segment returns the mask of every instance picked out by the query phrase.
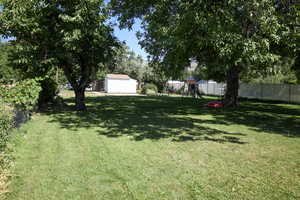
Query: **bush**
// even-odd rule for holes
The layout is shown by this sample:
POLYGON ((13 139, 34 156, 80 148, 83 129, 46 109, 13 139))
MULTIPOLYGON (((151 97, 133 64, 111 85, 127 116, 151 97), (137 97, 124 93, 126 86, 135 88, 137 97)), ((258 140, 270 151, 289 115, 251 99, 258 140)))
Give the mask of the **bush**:
POLYGON ((9 114, 9 112, 2 110, 0 110, 0 148, 1 152, 2 150, 6 145, 7 140, 8 140, 9 133, 13 126, 13 120, 12 115, 9 114))
POLYGON ((58 90, 58 86, 56 82, 52 79, 50 78, 46 78, 40 81, 40 82, 42 90, 41 91, 39 94, 39 97, 38 102, 39 106, 40 106, 47 103, 52 102, 54 101, 56 94, 57 96, 58 90))
POLYGON ((11 104, 17 108, 23 110, 32 110, 35 105, 37 104, 39 96, 40 90, 41 92, 41 87, 38 79, 26 79, 28 80, 21 81, 11 86, 1 86, 0 89, 0 98, 2 98, 5 103, 11 104))
POLYGON ((158 93, 158 89, 156 85, 152 84, 145 84, 142 89, 142 94, 150 95, 154 95, 158 93))
POLYGON ((7 108, 6 106, 2 101, 1 97, 0 99, 0 150, 1 154, 0 159, 0 196, 2 196, 5 192, 9 191, 7 189, 8 182, 10 175, 9 170, 8 170, 11 166, 11 158, 9 154, 8 156, 9 149, 7 145, 13 126, 13 119, 12 110, 7 108))

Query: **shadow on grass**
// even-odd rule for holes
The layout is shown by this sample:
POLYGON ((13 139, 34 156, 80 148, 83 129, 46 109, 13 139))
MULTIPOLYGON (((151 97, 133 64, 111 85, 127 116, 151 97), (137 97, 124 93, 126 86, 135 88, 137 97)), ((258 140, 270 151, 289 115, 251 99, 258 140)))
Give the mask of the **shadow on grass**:
MULTIPOLYGON (((245 125, 254 130, 260 132, 262 131, 277 134, 281 134, 290 137, 299 137, 300 123, 300 109, 294 109, 283 106, 280 104, 271 104, 259 102, 243 102, 239 109, 214 109, 201 107, 209 100, 198 100, 190 98, 162 97, 87 97, 87 104, 89 112, 85 113, 76 113, 72 111, 71 107, 47 112, 51 117, 52 122, 59 122, 61 127, 71 130, 76 131, 80 128, 96 128, 99 134, 109 137, 118 137, 126 135, 137 141, 148 139, 156 140, 164 138, 169 138, 173 141, 181 142, 188 141, 196 141, 203 140, 222 143, 226 142, 240 144, 247 143, 240 140, 245 134, 211 128, 215 125, 245 125), (214 117, 208 120, 205 115, 214 117)), ((72 103, 74 99, 68 98, 65 103, 72 103)))

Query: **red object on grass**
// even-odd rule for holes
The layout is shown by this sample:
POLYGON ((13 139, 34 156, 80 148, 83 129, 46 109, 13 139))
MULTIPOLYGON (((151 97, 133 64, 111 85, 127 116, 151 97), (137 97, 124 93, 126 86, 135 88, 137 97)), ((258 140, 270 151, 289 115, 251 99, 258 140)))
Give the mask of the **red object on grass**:
POLYGON ((210 101, 212 102, 208 102, 208 104, 203 105, 206 107, 212 107, 217 108, 225 106, 224 105, 222 102, 218 101, 210 101))

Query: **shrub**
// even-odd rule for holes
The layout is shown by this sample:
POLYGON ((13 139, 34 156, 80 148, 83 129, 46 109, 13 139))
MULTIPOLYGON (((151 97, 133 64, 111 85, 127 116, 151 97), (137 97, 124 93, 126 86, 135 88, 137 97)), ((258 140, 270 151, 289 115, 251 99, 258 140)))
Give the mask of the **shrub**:
POLYGON ((2 150, 5 146, 8 139, 9 133, 13 126, 13 119, 11 114, 5 110, 4 112, 3 108, 1 111, 0 109, 0 148, 1 152, 2 150))
POLYGON ((41 91, 39 94, 39 97, 38 102, 39 106, 40 106, 47 103, 52 102, 54 101, 56 94, 57 96, 58 90, 58 86, 56 82, 52 79, 50 78, 46 78, 40 81, 40 82, 42 90, 41 91))
POLYGON ((145 84, 142 89, 142 93, 148 95, 153 95, 158 93, 158 89, 156 85, 152 84, 148 84, 150 83, 146 84, 145 84))
POLYGON ((1 151, 0 160, 0 196, 1 196, 8 191, 7 185, 9 178, 10 174, 8 169, 11 167, 11 158, 8 154, 9 150, 7 147, 7 145, 9 138, 11 130, 13 127, 13 119, 12 110, 7 108, 5 104, 3 103, 1 97, 0 99, 0 153, 1 151))
POLYGON ((4 86, 6 87, 1 86, 0 89, 0 98, 2 98, 5 103, 11 104, 17 108, 23 110, 32 110, 35 105, 37 104, 39 96, 40 90, 41 92, 41 87, 38 79, 26 79, 28 80, 21 81, 12 86, 4 86))

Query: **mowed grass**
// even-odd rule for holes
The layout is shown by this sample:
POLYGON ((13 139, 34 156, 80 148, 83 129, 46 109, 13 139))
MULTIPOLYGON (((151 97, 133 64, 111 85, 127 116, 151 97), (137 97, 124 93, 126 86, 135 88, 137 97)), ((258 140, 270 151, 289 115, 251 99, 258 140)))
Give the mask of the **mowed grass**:
POLYGON ((198 99, 174 97, 102 97, 92 96, 87 98, 89 112, 79 114, 70 109, 74 105, 72 97, 65 98, 70 107, 57 109, 34 115, 34 119, 19 129, 14 140, 11 144, 15 161, 11 183, 9 188, 11 192, 6 198, 10 200, 52 200, 135 199, 139 200, 178 199, 231 199, 281 199, 300 199, 300 106, 250 101, 243 101, 237 110, 205 108, 201 106, 210 99, 198 99))

